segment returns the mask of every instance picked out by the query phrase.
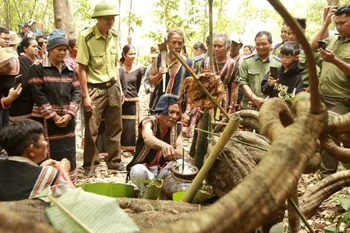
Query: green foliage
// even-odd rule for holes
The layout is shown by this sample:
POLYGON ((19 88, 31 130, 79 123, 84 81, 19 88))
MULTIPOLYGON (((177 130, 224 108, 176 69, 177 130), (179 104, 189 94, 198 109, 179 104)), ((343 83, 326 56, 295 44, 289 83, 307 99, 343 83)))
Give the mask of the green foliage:
POLYGON ((43 32, 48 32, 53 29, 53 5, 52 1, 46 0, 4 0, 0 2, 0 24, 6 27, 10 30, 15 31, 19 31, 19 26, 18 28, 19 23, 24 22, 28 22, 30 18, 34 18, 37 22, 39 28, 42 28, 43 32))
MULTIPOLYGON (((326 233, 327 232, 332 233, 345 232, 344 230, 350 227, 350 199, 348 198, 344 198, 344 194, 338 194, 333 198, 332 197, 331 202, 339 202, 341 206, 345 212, 343 213, 337 213, 338 221, 335 227, 334 226, 330 226, 324 229, 326 233)), ((346 190, 349 192, 349 189, 346 190)))
POLYGON ((135 13, 129 12, 129 13, 128 17, 124 17, 126 18, 122 19, 122 22, 127 22, 129 26, 129 30, 128 34, 131 35, 129 34, 132 34, 130 33, 135 31, 135 26, 137 27, 141 27, 143 25, 143 21, 141 17, 134 14, 135 13))
POLYGON ((93 6, 86 0, 74 0, 73 3, 73 10, 74 22, 77 27, 78 28, 76 28, 78 32, 83 30, 86 26, 87 27, 95 21, 91 19, 91 16, 93 12, 93 6), (88 22, 87 24, 85 23, 88 22))

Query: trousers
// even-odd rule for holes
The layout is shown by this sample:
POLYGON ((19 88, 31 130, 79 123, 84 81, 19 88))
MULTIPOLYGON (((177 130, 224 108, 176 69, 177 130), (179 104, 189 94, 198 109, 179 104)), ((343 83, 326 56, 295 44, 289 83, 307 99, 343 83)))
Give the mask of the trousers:
POLYGON ((96 140, 98 135, 98 131, 103 115, 106 129, 106 140, 108 156, 107 162, 121 162, 121 154, 120 135, 123 129, 122 124, 121 92, 120 87, 116 84, 108 87, 88 87, 89 94, 92 100, 92 103, 96 109, 92 112, 88 112, 84 110, 85 136, 84 158, 83 167, 87 167, 99 163, 99 152, 96 145, 96 140))

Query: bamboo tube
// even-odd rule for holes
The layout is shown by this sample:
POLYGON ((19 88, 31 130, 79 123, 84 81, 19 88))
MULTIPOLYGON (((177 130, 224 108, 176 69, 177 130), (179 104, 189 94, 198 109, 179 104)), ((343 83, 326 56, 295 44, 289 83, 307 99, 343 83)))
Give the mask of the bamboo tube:
POLYGON ((144 195, 143 194, 142 199, 150 199, 155 200, 159 198, 162 186, 163 186, 163 179, 156 179, 158 178, 154 179, 146 186, 146 189, 144 195))
POLYGON ((213 61, 213 29, 213 0, 208 0, 209 14, 209 60, 210 58, 209 66, 210 70, 213 70, 213 61))
POLYGON ((181 201, 191 203, 193 198, 197 192, 203 181, 207 175, 209 171, 213 165, 216 159, 227 143, 239 125, 239 118, 234 116, 232 117, 234 118, 230 118, 228 125, 227 125, 217 143, 213 148, 206 161, 201 169, 195 178, 190 186, 186 191, 184 195, 181 200, 181 201))

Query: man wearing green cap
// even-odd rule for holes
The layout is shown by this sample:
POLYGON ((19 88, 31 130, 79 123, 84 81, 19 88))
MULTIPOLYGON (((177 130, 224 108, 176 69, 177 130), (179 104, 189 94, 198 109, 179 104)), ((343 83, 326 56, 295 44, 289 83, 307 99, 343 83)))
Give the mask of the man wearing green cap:
POLYGON ((78 52, 76 60, 79 66, 79 73, 84 107, 85 127, 85 137, 84 160, 83 166, 87 175, 91 175, 94 171, 95 165, 99 163, 98 150, 96 146, 96 140, 102 116, 104 116, 106 128, 106 140, 108 151, 108 156, 107 165, 109 169, 122 171, 126 168, 121 164, 120 135, 122 128, 121 105, 124 97, 122 92, 118 73, 117 62, 118 58, 117 43, 117 34, 112 29, 115 19, 118 14, 114 6, 107 2, 101 2, 96 5, 92 17, 97 20, 97 24, 81 33, 78 44, 78 52))

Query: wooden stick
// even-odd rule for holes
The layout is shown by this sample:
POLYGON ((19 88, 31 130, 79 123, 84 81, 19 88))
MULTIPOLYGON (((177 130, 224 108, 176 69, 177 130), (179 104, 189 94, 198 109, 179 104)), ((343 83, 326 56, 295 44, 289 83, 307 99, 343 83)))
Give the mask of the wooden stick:
POLYGON ((302 213, 298 206, 295 203, 292 198, 288 198, 288 203, 290 203, 297 213, 304 223, 305 225, 311 233, 314 233, 315 232, 307 221, 305 217, 302 213))
MULTIPOLYGON (((166 40, 164 37, 164 42, 160 44, 158 44, 159 50, 160 50, 161 58, 161 67, 166 67, 167 59, 167 51, 166 40)), ((162 74, 163 86, 163 93, 165 93, 166 89, 166 73, 164 73, 162 74)))

